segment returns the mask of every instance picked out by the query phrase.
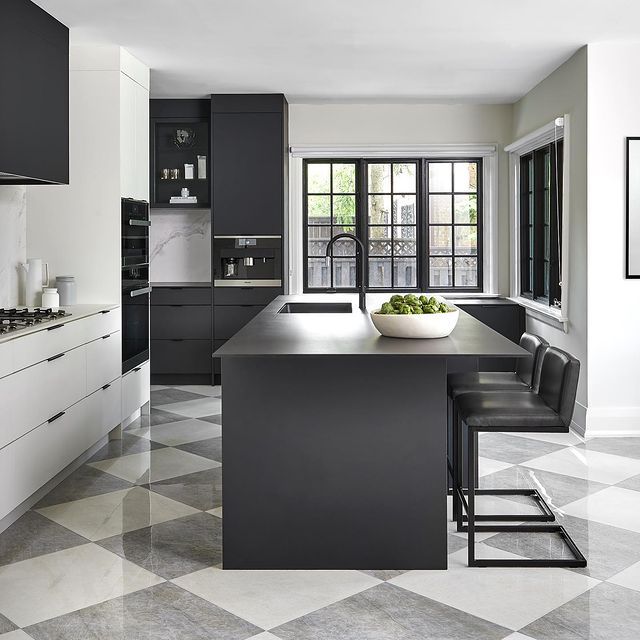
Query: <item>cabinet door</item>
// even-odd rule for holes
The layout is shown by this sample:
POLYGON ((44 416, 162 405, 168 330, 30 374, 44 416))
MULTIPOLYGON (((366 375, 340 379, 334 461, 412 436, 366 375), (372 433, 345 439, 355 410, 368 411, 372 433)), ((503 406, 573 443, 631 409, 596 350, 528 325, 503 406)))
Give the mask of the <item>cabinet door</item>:
POLYGON ((135 96, 135 109, 134 113, 135 117, 134 151, 133 186, 134 198, 142 200, 149 201, 149 91, 137 83, 133 83, 134 85, 133 89, 135 96))
POLYGON ((150 393, 150 374, 149 361, 122 376, 122 420, 125 420, 149 401, 150 393))
POLYGON ((86 394, 90 394, 119 377, 122 369, 122 354, 121 331, 107 335, 86 345, 87 369, 87 385, 86 394))
POLYGON ((284 180, 283 117, 281 113, 213 113, 212 118, 213 191, 214 235, 281 235, 283 230, 284 206, 284 180))
POLYGON ((151 339, 193 339, 210 340, 212 332, 211 306, 184 306, 180 305, 170 306, 163 306, 157 305, 151 307, 151 339))
POLYGON ((216 340, 226 340, 230 338, 242 328, 260 312, 265 308, 262 306, 216 306, 214 313, 214 336, 216 340))
POLYGON ((134 179, 136 167, 136 98, 135 83, 131 78, 121 73, 120 78, 120 189, 122 197, 136 198, 135 192, 136 184, 134 179))

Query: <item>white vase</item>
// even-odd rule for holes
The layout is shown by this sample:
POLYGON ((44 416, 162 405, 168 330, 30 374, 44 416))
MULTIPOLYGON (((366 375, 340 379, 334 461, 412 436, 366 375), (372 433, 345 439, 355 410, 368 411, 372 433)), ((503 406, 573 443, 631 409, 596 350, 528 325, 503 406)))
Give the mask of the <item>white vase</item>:
POLYGON ((42 301, 41 308, 51 308, 52 310, 56 310, 60 307, 59 296, 57 288, 48 288, 48 287, 44 289, 42 296, 42 301))

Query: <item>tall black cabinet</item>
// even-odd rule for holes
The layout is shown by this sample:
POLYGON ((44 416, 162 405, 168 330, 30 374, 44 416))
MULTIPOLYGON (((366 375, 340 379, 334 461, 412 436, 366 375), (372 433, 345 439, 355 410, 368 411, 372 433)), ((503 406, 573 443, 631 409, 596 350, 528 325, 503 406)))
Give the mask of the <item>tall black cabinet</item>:
MULTIPOLYGON (((288 104, 283 94, 215 95, 211 95, 212 216, 213 214, 212 241, 215 248, 216 238, 222 236, 238 236, 248 238, 260 236, 276 236, 281 238, 281 253, 283 249, 285 222, 288 211, 288 104)), ((268 303, 283 292, 283 287, 264 286, 213 287, 213 321, 214 345, 217 349, 256 315, 268 303)), ((214 359, 214 379, 219 382, 220 362, 214 359)), ((282 267, 275 277, 283 281, 282 267)))

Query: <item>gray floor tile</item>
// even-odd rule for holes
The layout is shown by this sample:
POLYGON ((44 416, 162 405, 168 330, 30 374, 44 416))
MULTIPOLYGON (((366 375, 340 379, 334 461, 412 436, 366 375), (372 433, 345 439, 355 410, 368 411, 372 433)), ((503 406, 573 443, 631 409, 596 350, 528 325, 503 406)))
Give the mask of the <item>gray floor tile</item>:
POLYGON ((165 583, 28 627, 25 631, 36 640, 243 640, 259 633, 260 629, 212 604, 169 583, 165 583))
POLYGON ((128 425, 125 430, 135 429, 145 427, 161 425, 188 419, 187 417, 159 409, 151 408, 148 413, 143 414, 128 425))
POLYGON ((35 512, 29 511, 20 518, 7 529, 0 534, 0 565, 5 565, 88 543, 86 539, 79 535, 35 512))
POLYGON ((520 632, 537 640, 638 640, 640 625, 640 593, 608 583, 602 583, 525 627, 520 632))
POLYGON ((0 613, 0 634, 7 633, 16 630, 18 627, 14 624, 7 618, 0 613))
POLYGON ((131 487, 133 485, 127 481, 89 466, 84 465, 75 471, 58 485, 35 505, 34 509, 40 508, 102 494, 131 487))
POLYGON ((489 622, 384 582, 365 591, 276 628, 271 632, 284 640, 422 640, 483 640, 502 639, 509 635, 510 631, 489 622))
MULTIPOLYGON (((587 567, 571 570, 602 580, 606 579, 627 568, 640 560, 640 534, 622 529, 579 518, 558 514, 556 522, 565 528, 587 560, 587 567)), ((570 557, 568 549, 557 534, 499 533, 484 541, 486 545, 527 557, 558 558, 570 557)))
POLYGON ((176 446, 175 448, 181 449, 185 451, 199 455, 203 457, 222 462, 222 437, 217 437, 176 446))
POLYGON ((165 522, 101 540, 97 544, 138 565, 166 579, 171 579, 222 563, 222 521, 214 516, 204 513, 199 513, 193 515, 165 522))
POLYGON ((459 536, 448 533, 447 540, 447 553, 450 554, 454 553, 462 549, 467 547, 466 539, 459 536))
POLYGON ((88 462, 95 462, 119 457, 132 454, 143 453, 152 450, 164 448, 162 444, 150 441, 146 438, 139 437, 128 433, 125 430, 122 435, 122 439, 110 441, 95 453, 88 462))
POLYGON ((630 489, 631 490, 640 491, 640 474, 627 479, 615 485, 622 488, 630 489))
POLYGON ((201 420, 204 420, 213 423, 217 424, 222 425, 222 414, 215 414, 217 415, 212 415, 198 418, 201 420))
POLYGON ((407 570, 361 570, 362 572, 368 575, 376 578, 380 580, 386 581, 403 574, 407 570))
POLYGON ((204 511, 222 506, 222 467, 206 470, 144 485, 151 490, 164 496, 204 511))
POLYGON ((152 407, 174 403, 183 402, 191 400, 200 399, 207 397, 203 395, 173 388, 169 388, 165 389, 152 391, 150 395, 150 403, 152 407))
POLYGON ((640 438, 626 437, 616 437, 598 438, 598 437, 586 441, 584 444, 577 445, 577 449, 585 449, 632 458, 640 459, 640 438))
POLYGON ((481 456, 510 463, 517 464, 545 455, 549 454, 564 448, 566 446, 525 438, 499 433, 482 433, 479 439, 479 452, 481 456))
MULTIPOLYGON (((480 487, 500 489, 504 488, 515 489, 531 488, 538 489, 551 507, 563 506, 607 487, 607 485, 557 473, 527 468, 518 466, 514 466, 488 475, 480 478, 480 487)), ((525 498, 526 503, 531 499, 525 498)))

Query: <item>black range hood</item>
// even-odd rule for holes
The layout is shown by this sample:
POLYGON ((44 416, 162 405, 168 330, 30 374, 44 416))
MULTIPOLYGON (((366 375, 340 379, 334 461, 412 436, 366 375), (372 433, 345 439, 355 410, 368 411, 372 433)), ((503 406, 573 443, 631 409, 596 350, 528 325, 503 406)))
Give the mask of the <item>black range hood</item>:
POLYGON ((0 17, 0 184, 69 184, 69 32, 67 27, 29 0, 1 0, 0 17))

